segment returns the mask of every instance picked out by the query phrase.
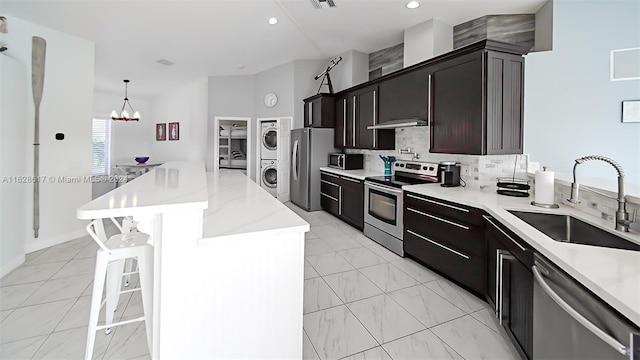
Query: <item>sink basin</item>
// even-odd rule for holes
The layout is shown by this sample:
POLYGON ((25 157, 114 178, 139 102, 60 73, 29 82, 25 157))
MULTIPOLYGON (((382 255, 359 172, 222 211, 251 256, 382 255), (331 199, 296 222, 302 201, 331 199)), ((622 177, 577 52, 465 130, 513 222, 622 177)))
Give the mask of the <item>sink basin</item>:
POLYGON ((640 251, 640 245, 634 243, 623 238, 582 221, 569 215, 565 215, 541 213, 518 211, 508 211, 512 214, 556 241, 621 249, 637 251, 640 251))

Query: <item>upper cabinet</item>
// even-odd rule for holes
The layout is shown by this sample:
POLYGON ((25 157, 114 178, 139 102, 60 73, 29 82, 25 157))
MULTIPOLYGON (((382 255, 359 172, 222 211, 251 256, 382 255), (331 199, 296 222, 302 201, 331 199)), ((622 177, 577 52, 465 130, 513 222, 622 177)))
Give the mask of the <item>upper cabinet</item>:
POLYGON ((430 68, 423 67, 410 72, 404 73, 384 81, 379 84, 379 122, 383 123, 392 120, 396 120, 417 118, 424 120, 428 120, 429 112, 429 82, 430 68))
POLYGON ((333 95, 321 93, 308 98, 304 100, 304 127, 334 127, 335 119, 334 113, 335 109, 335 100, 333 95))
POLYGON ((347 148, 370 149, 382 150, 395 149, 395 134, 394 130, 382 130, 368 129, 369 126, 377 125, 379 119, 379 88, 377 83, 339 96, 336 102, 336 119, 335 146, 341 148, 347 148))
POLYGON ((523 150, 523 93, 524 59, 521 55, 517 55, 483 49, 448 60, 433 66, 431 74, 431 85, 430 152, 441 153, 483 155, 502 154, 521 154, 523 150))
POLYGON ((335 110, 336 148, 395 149, 395 129, 367 129, 367 127, 386 123, 393 120, 416 119, 429 121, 430 143, 430 152, 441 153, 482 155, 501 154, 521 154, 523 150, 523 89, 525 49, 515 45, 489 40, 483 40, 393 73, 367 83, 359 85, 336 94, 335 110))

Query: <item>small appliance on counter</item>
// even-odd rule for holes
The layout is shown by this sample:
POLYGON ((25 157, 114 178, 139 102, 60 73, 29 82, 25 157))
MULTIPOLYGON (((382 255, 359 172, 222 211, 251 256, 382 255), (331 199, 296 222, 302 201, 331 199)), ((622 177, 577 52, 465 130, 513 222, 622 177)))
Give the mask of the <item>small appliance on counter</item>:
POLYGON ((441 187, 455 187, 460 186, 460 164, 454 161, 442 161, 439 165, 440 170, 441 174, 441 187))
POLYGON ((363 169, 363 161, 364 157, 363 154, 357 154, 335 153, 330 153, 328 166, 344 170, 348 170, 363 169))

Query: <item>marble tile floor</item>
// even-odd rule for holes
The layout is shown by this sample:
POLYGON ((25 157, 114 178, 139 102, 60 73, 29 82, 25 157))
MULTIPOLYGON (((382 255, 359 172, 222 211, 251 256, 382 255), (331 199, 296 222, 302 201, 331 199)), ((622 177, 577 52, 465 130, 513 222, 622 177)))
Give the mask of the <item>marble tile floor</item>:
POLYGON ((306 234, 305 247, 304 324, 304 359, 480 359, 520 359, 519 355, 496 320, 488 304, 432 271, 407 258, 401 258, 366 237, 359 231, 323 211, 307 213, 291 203, 285 204, 311 224, 311 231, 306 234))
MULTIPOLYGON (((399 257, 367 238, 359 231, 322 211, 308 213, 287 202, 289 207, 311 224, 311 231, 305 235, 304 318, 303 359, 519 359, 518 355, 503 331, 497 324, 487 304, 435 273, 408 259, 399 257)), ((0 280, 0 359, 83 359, 97 247, 89 237, 85 237, 28 254, 24 264, 0 280)), ((98 331, 93 359, 149 359, 144 323, 135 323, 114 328, 109 336, 98 331)), ((140 293, 134 293, 121 296, 115 319, 127 319, 142 315, 140 293)))

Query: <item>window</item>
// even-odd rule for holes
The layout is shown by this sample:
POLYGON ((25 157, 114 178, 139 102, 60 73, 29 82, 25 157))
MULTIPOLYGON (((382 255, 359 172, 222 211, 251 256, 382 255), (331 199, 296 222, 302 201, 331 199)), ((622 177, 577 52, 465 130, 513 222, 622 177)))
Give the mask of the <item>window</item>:
POLYGON ((92 123, 92 176, 109 175, 110 167, 110 134, 111 122, 106 119, 97 119, 93 118, 92 123))

